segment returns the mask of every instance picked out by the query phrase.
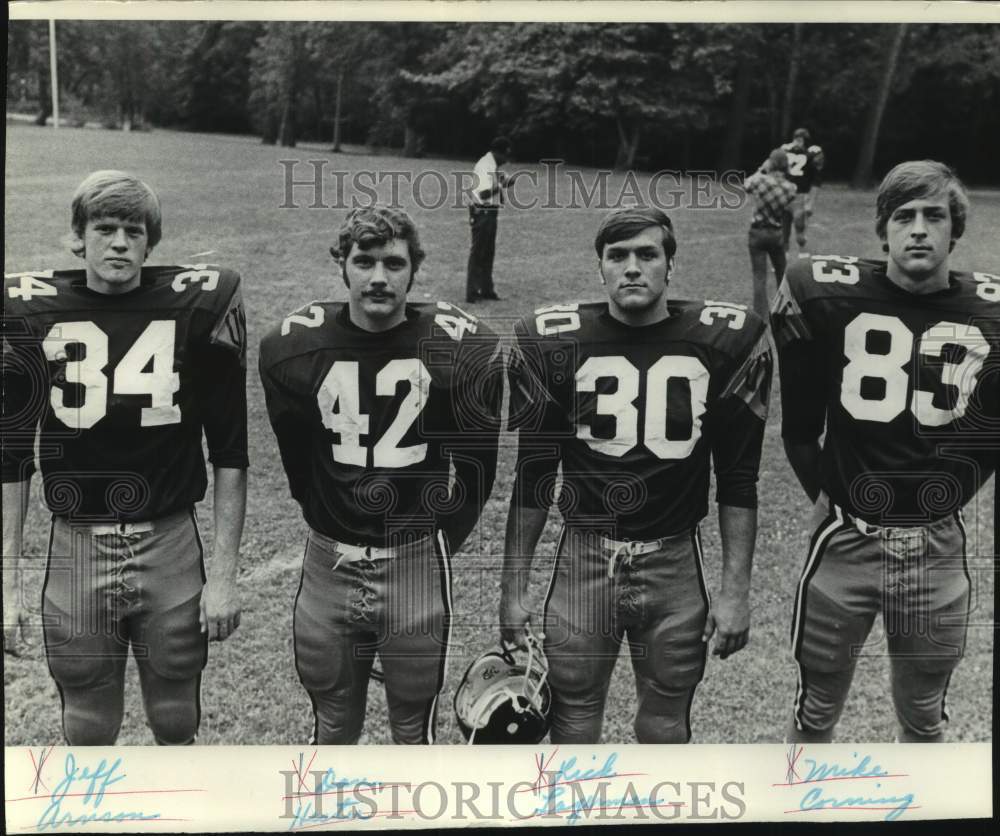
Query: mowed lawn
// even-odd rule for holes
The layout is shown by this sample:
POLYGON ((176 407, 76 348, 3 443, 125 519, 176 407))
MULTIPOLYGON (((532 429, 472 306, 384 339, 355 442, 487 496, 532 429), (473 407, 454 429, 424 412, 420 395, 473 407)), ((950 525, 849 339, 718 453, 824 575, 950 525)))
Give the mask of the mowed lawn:
MULTIPOLYGON (((306 742, 313 724, 309 702, 293 666, 291 622, 306 528, 296 505, 289 497, 256 372, 258 340, 290 311, 315 298, 347 298, 327 251, 345 211, 310 207, 310 189, 297 190, 298 208, 282 208, 284 171, 278 160, 326 159, 328 171, 452 172, 471 168, 471 162, 328 153, 319 146, 294 149, 267 147, 250 138, 160 132, 126 133, 7 125, 5 272, 82 266, 65 248, 71 193, 85 174, 101 167, 130 169, 157 187, 164 205, 164 238, 150 263, 217 262, 241 272, 251 340, 249 353, 250 489, 240 572, 243 618, 239 631, 224 644, 213 644, 203 683, 200 744, 289 744, 306 742)), ((752 635, 749 647, 725 662, 712 658, 695 700, 692 719, 697 743, 780 742, 797 682, 788 644, 792 602, 807 542, 808 503, 781 451, 779 399, 775 391, 767 430, 760 486, 760 523, 752 592, 752 635)), ((592 241, 602 208, 533 209, 502 213, 495 274, 502 301, 473 309, 506 335, 516 318, 543 304, 601 298, 592 241)), ((455 639, 438 725, 441 742, 462 742, 451 708, 455 688, 470 658, 495 640, 503 529, 512 480, 513 438, 505 436, 497 482, 478 529, 454 561, 455 639)), ((749 209, 696 208, 684 197, 671 213, 680 247, 670 293, 678 297, 750 302, 750 276, 746 245, 749 209)), ((948 689, 952 740, 989 740, 991 717, 993 482, 967 509, 975 595, 967 655, 948 689)), ((58 691, 49 677, 37 625, 34 645, 23 658, 3 660, 7 745, 61 743, 58 691)), ((416 217, 428 255, 410 299, 462 302, 469 234, 467 213, 452 198, 444 208, 417 209, 404 187, 400 200, 416 217)), ((873 231, 874 194, 831 186, 820 193, 811 251, 873 256, 881 253, 873 231)), ((879 624, 861 660, 839 734, 841 740, 890 741, 895 727, 879 624)), ((1000 225, 1000 194, 974 192, 971 224, 953 259, 956 267, 1000 272, 994 232, 1000 225)), ((606 715, 604 742, 633 742, 634 684, 626 658, 616 669, 606 715)), ((26 594, 33 610, 39 608, 47 521, 36 478, 26 539, 26 594)), ((128 678, 126 716, 119 743, 151 744, 133 668, 128 678)), ((373 683, 363 743, 388 743, 389 737, 382 687, 373 683)), ((721 557, 714 509, 702 527, 711 588, 718 590, 721 557)), ((540 605, 558 529, 554 511, 539 551, 534 592, 540 605)), ((208 544, 212 538, 211 491, 198 512, 208 544)), ((545 179, 517 188, 522 202, 545 191, 545 179)), ((325 203, 336 200, 335 180, 328 176, 325 203)), ((614 175, 608 192, 616 198, 624 177, 614 175)), ((313 169, 299 164, 294 176, 307 180, 313 169)), ((433 200, 438 185, 427 179, 424 194, 433 200)))

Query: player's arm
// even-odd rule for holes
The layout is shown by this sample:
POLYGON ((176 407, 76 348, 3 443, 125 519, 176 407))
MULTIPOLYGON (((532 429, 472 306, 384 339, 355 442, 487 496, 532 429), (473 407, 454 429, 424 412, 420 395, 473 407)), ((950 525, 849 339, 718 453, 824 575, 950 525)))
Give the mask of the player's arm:
POLYGON ((755 545, 757 526, 757 509, 718 504, 719 520, 722 543, 723 563, 721 591, 714 599, 706 623, 702 639, 706 642, 715 636, 715 643, 712 653, 723 659, 743 648, 749 642, 750 618, 749 596, 751 583, 752 561, 755 545))
POLYGON ((246 381, 246 343, 245 320, 237 286, 226 313, 222 318, 201 358, 201 396, 206 404, 204 430, 214 475, 214 542, 201 601, 201 625, 210 640, 224 641, 239 626, 241 610, 237 582, 239 550, 245 519, 247 489, 248 447, 246 381))
MULTIPOLYGON (((501 579, 500 624, 501 636, 505 641, 516 644, 522 644, 524 631, 532 615, 527 601, 530 572, 536 547, 547 521, 548 509, 519 505, 512 496, 506 526, 503 565, 501 579)), ((515 496, 519 487, 515 483, 515 496)))
POLYGON ((712 455, 716 477, 723 562, 721 591, 713 601, 703 633, 706 642, 715 636, 713 654, 724 659, 743 648, 749 640, 750 617, 749 603, 752 563, 757 527, 757 485, 773 366, 767 335, 758 319, 754 321, 761 330, 755 346, 734 372, 718 398, 713 402, 706 417, 711 440, 712 455))
POLYGON ((224 640, 236 630, 240 623, 241 609, 238 593, 237 576, 239 549, 245 518, 247 490, 247 470, 243 468, 221 467, 214 464, 214 540, 212 557, 208 570, 208 576, 202 597, 202 630, 208 632, 209 640, 224 640))
POLYGON ((45 362, 36 345, 18 339, 18 324, 5 319, 2 361, 2 445, 3 599, 4 651, 19 656, 21 641, 26 638, 27 612, 23 598, 23 533, 32 476, 35 470, 34 447, 38 419, 45 395, 32 381, 45 380, 45 362))
POLYGON ((496 475, 503 394, 504 367, 501 345, 491 332, 481 340, 467 334, 461 342, 455 371, 456 379, 453 389, 453 413, 457 419, 457 434, 460 441, 450 456, 455 470, 454 497, 462 499, 455 510, 440 517, 439 524, 445 532, 452 553, 458 552, 475 526, 492 491, 496 475))
POLYGON ((22 322, 5 317, 3 322, 2 369, 2 403, 3 597, 4 651, 13 655, 19 655, 22 640, 26 638, 27 612, 23 598, 23 533, 28 504, 31 478, 34 471, 34 443, 43 394, 32 382, 46 379, 44 359, 34 344, 27 341, 22 322))
POLYGON ((783 437, 783 444, 786 456, 798 480, 812 503, 816 503, 821 491, 820 463, 822 450, 818 439, 807 441, 798 441, 783 437))
POLYGON ((537 545, 546 523, 560 460, 556 438, 565 421, 556 401, 549 393, 545 380, 545 364, 541 354, 532 350, 523 351, 519 339, 512 347, 507 369, 510 392, 509 423, 511 429, 518 429, 518 447, 514 481, 507 518, 501 584, 500 619, 501 637, 506 641, 523 645, 524 630, 532 615, 527 599, 530 571, 537 545))
POLYGON ((15 656, 20 656, 20 643, 26 633, 27 623, 27 613, 23 599, 22 555, 23 549, 23 528, 27 510, 31 476, 27 475, 22 481, 12 482, 4 481, 2 487, 3 511, 3 612, 4 628, 3 641, 4 651, 15 656))
POLYGON ((816 502, 821 490, 820 462, 822 450, 819 441, 825 422, 826 399, 824 390, 826 359, 795 296, 792 286, 787 276, 779 288, 771 313, 772 328, 778 352, 778 363, 782 401, 782 436, 785 453, 796 476, 811 501, 816 502))

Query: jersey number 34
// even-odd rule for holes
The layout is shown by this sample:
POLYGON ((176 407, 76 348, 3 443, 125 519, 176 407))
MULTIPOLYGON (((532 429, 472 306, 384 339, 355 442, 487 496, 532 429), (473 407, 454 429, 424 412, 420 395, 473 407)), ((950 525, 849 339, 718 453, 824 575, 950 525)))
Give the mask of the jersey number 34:
MULTIPOLYGON (((66 388, 53 385, 50 395, 51 407, 55 416, 68 427, 75 429, 89 429, 107 415, 109 380, 104 370, 109 362, 109 335, 91 320, 60 323, 52 327, 41 345, 48 362, 64 363, 65 385, 81 388, 75 407, 66 404, 66 388), (68 360, 68 348, 76 344, 77 359, 68 360)), ((117 364, 111 380, 111 389, 115 394, 148 396, 151 404, 140 409, 140 425, 145 427, 179 423, 181 419, 180 407, 174 404, 174 395, 180 388, 179 374, 174 370, 176 322, 172 320, 155 320, 150 322, 117 364)))

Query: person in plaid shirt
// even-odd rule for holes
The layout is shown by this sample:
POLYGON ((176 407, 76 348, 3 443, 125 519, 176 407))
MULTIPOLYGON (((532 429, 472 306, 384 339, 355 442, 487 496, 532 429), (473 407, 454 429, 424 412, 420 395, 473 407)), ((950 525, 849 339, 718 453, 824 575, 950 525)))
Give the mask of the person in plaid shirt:
POLYGON ((767 260, 769 256, 775 274, 776 284, 780 284, 786 267, 786 258, 782 228, 784 214, 796 197, 797 188, 787 177, 788 161, 786 152, 780 148, 773 150, 760 169, 745 180, 744 187, 747 193, 752 196, 754 206, 748 241, 753 277, 753 306, 758 315, 766 319, 770 309, 767 291, 767 260))

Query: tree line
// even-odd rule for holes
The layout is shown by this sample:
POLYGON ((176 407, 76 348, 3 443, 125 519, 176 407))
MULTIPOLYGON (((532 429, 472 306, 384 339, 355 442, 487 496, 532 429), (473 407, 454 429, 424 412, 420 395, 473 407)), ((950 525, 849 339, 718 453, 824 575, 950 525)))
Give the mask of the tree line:
MULTIPOLYGON (((994 150, 1000 130, 1000 26, 955 24, 401 23, 202 21, 157 22, 58 21, 60 113, 68 122, 98 121, 109 127, 162 126, 189 130, 256 134, 269 143, 325 142, 335 151, 348 143, 396 148, 406 156, 472 157, 482 152, 492 135, 503 132, 514 140, 517 160, 558 158, 584 165, 686 170, 744 168, 754 165, 798 126, 806 126, 825 149, 829 176, 865 185, 900 158, 932 157, 952 162, 970 183, 1000 183, 1000 157, 994 150)), ((10 21, 8 31, 7 111, 33 112, 41 124, 51 115, 47 22, 10 21)))

